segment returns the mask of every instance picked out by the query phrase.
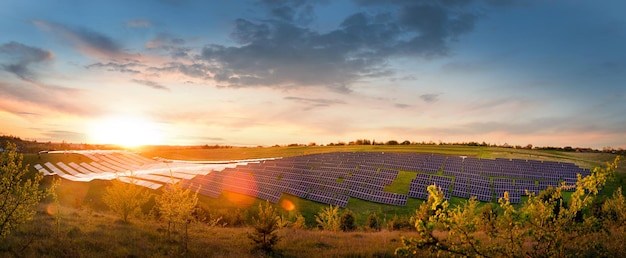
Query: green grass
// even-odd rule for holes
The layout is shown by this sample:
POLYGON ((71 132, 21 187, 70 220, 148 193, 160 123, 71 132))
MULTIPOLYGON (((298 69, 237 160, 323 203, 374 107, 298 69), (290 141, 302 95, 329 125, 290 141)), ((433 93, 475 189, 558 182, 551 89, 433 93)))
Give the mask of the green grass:
POLYGON ((412 180, 416 177, 418 173, 417 172, 407 171, 400 170, 396 179, 394 180, 392 184, 388 185, 385 186, 384 191, 389 192, 401 194, 408 194, 410 188, 410 184, 412 180))
MULTIPOLYGON (((470 156, 482 158, 507 158, 545 160, 565 162, 572 162, 582 167, 591 168, 602 165, 607 161, 612 161, 616 155, 601 153, 580 153, 518 149, 491 147, 460 146, 446 145, 439 146, 435 145, 398 145, 394 146, 376 145, 374 146, 336 146, 245 148, 207 149, 172 148, 158 149, 145 149, 142 155, 150 158, 154 156, 175 159, 200 160, 227 160, 272 157, 285 157, 317 153, 338 152, 372 151, 381 152, 406 152, 433 153, 445 155, 451 155, 470 156)), ((89 183, 72 182, 64 180, 59 189, 61 200, 64 204, 73 207, 90 206, 102 211, 106 209, 101 200, 101 196, 108 182, 99 180, 89 183)), ((262 200, 239 194, 226 192, 216 199, 201 196, 201 204, 221 214, 232 214, 235 210, 247 217, 252 214, 262 200)), ((351 197, 347 207, 357 214, 357 222, 362 225, 369 214, 373 212, 377 212, 392 217, 396 214, 401 215, 411 215, 422 201, 417 199, 409 198, 406 206, 402 207, 375 203, 351 197)), ((319 210, 327 205, 289 195, 284 193, 276 207, 286 213, 290 213, 281 206, 286 200, 295 206, 293 212, 299 212, 303 214, 309 226, 315 226, 315 215, 319 210)), ((39 156, 32 154, 25 155, 24 162, 31 164, 50 162, 83 162, 85 158, 75 154, 47 154, 39 156)), ((418 172, 400 171, 396 180, 392 184, 385 186, 385 191, 403 194, 408 193, 410 182, 416 176, 418 172)), ((610 196, 626 180, 625 161, 622 160, 615 181, 609 182, 600 196, 610 196)), ((462 203, 465 199, 452 197, 450 202, 453 206, 462 203)), ((159 190, 152 193, 158 194, 159 190)))

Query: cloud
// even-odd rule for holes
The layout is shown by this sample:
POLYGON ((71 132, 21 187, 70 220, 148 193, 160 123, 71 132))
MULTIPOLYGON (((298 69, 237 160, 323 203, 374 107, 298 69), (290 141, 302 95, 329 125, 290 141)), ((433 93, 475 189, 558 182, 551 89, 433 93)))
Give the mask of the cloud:
POLYGON ((123 51, 121 46, 111 38, 98 32, 85 28, 76 28, 57 23, 49 22, 38 20, 34 20, 33 23, 40 28, 46 30, 56 33, 73 42, 77 48, 87 54, 108 58, 122 58, 130 56, 123 51))
POLYGON ((44 62, 53 59, 53 53, 39 48, 29 46, 13 41, 11 42, 0 45, 0 67, 5 71, 13 74, 25 81, 35 81, 37 78, 36 74, 32 71, 31 66, 34 64, 44 62))
POLYGON ((226 87, 262 87, 289 88, 313 86, 318 87, 325 87, 338 92, 350 92, 350 86, 362 78, 388 76, 393 74, 387 64, 392 58, 421 58, 425 60, 450 55, 450 42, 458 40, 460 36, 471 31, 476 21, 480 16, 469 8, 465 8, 467 1, 418 2, 408 1, 357 1, 364 11, 351 14, 345 17, 338 27, 322 32, 306 27, 307 19, 314 18, 314 5, 317 1, 268 1, 260 1, 260 6, 265 7, 269 16, 262 20, 239 19, 235 20, 231 38, 240 45, 230 46, 211 44, 204 47, 196 60, 203 61, 213 80, 226 87), (379 8, 382 4, 386 8, 379 8))
POLYGON ((158 83, 153 81, 144 80, 132 79, 131 81, 139 84, 147 86, 154 89, 161 90, 170 91, 170 89, 169 88, 158 83))
POLYGON ((393 105, 395 106, 395 107, 403 109, 411 107, 411 105, 399 103, 397 103, 393 105))
POLYGON ((97 108, 92 107, 88 104, 71 101, 66 100, 74 100, 84 98, 83 91, 65 87, 46 85, 34 82, 30 82, 11 84, 0 81, 0 96, 4 96, 0 100, 0 109, 4 110, 17 115, 23 116, 27 113, 35 113, 39 114, 42 110, 51 111, 79 115, 91 115, 98 112, 97 108))
POLYGON ((441 94, 423 94, 419 96, 422 100, 428 103, 433 103, 437 101, 438 101, 439 95, 441 94))
POLYGON ((100 62, 96 63, 85 66, 85 68, 89 69, 96 68, 100 69, 104 69, 108 71, 115 71, 125 73, 137 74, 141 73, 137 68, 139 68, 145 66, 141 64, 136 62, 129 62, 125 63, 111 62, 105 63, 100 62))
POLYGON ((208 65, 200 63, 187 64, 180 62, 169 62, 160 67, 149 67, 147 70, 151 72, 158 73, 164 72, 177 73, 181 73, 187 76, 200 79, 205 80, 211 79, 210 72, 211 74, 212 70, 208 65))
POLYGON ((76 132, 61 130, 50 130, 52 131, 47 131, 42 134, 48 138, 44 139, 40 139, 44 141, 47 140, 56 140, 54 141, 62 140, 69 143, 78 143, 85 142, 87 138, 86 134, 76 132))
POLYGON ((295 1, 275 0, 261 0, 257 4, 268 11, 269 16, 275 19, 298 24, 306 24, 311 22, 315 18, 314 9, 314 5, 329 2, 325 0, 299 0, 295 1))
POLYGON ((315 107, 327 107, 333 105, 341 104, 345 104, 347 103, 341 100, 331 99, 314 99, 310 98, 292 97, 286 97, 283 99, 294 101, 305 104, 308 106, 305 110, 309 110, 315 107))
POLYGON ((157 35, 151 40, 146 43, 145 47, 149 49, 154 49, 167 52, 171 57, 175 59, 182 58, 188 58, 191 49, 183 46, 186 42, 184 39, 172 36, 171 34, 162 33, 157 35))
POLYGON ((140 28, 151 27, 152 25, 152 23, 148 20, 142 19, 138 19, 136 20, 132 20, 125 23, 126 27, 136 28, 140 28))

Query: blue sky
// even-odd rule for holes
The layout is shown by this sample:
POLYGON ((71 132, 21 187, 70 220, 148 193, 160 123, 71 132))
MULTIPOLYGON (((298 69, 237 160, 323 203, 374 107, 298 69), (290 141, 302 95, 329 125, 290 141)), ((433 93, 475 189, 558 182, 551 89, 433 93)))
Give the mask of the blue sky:
POLYGON ((136 143, 262 145, 316 142, 320 144, 358 139, 463 142, 474 141, 513 145, 603 147, 626 148, 626 19, 622 13, 626 6, 623 1, 573 1, 457 0, 435 1, 366 0, 340 1, 309 0, 221 1, 170 0, 150 1, 8 1, 0 4, 0 132, 37 140, 97 143, 117 143, 142 138, 136 143))

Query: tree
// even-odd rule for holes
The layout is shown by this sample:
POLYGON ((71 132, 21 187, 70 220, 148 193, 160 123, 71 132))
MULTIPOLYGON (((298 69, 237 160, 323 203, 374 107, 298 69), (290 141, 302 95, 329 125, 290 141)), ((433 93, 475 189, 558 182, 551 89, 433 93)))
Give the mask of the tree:
POLYGON ((366 228, 370 230, 376 231, 380 231, 382 227, 381 222, 376 213, 373 212, 368 215, 366 222, 366 228))
POLYGON ((354 213, 351 210, 347 209, 345 209, 340 218, 340 229, 345 232, 355 230, 357 227, 355 221, 355 217, 354 213))
POLYGON ((399 144, 398 141, 394 140, 390 140, 386 142, 386 145, 397 145, 399 144))
POLYGON ((168 225, 167 230, 168 239, 171 240, 172 226, 175 230, 177 224, 184 225, 185 232, 183 242, 184 244, 183 249, 187 251, 188 236, 188 226, 194 219, 193 212, 195 211, 198 200, 197 194, 198 196, 199 187, 195 192, 191 192, 191 189, 184 189, 181 182, 168 184, 160 195, 156 197, 156 208, 159 213, 161 218, 167 221, 168 225))
POLYGON ((141 211, 141 207, 150 200, 150 195, 146 189, 135 184, 134 179, 128 184, 117 179, 112 181, 112 185, 106 188, 106 192, 103 196, 103 202, 115 213, 119 215, 124 222, 128 222, 129 217, 139 214, 141 211))
POLYGON ((18 153, 16 145, 11 143, 7 142, 7 146, 0 153, 0 238, 5 238, 18 226, 32 219, 35 213, 35 206, 44 198, 52 193, 59 181, 54 181, 50 187, 46 189, 40 189, 40 182, 44 176, 40 173, 36 173, 32 178, 27 178, 28 171, 28 166, 23 166, 23 155, 18 153))
POLYGON ((333 206, 332 204, 328 207, 322 209, 316 216, 315 214, 316 221, 320 227, 324 230, 334 231, 338 231, 340 229, 339 212, 339 206, 333 206))
POLYGON ((256 218, 252 219, 254 220, 253 228, 254 226, 254 232, 247 235, 253 241, 254 245, 253 249, 262 251, 266 253, 266 254, 270 254, 274 252, 274 247, 278 242, 281 238, 276 234, 279 229, 278 221, 278 217, 274 208, 266 201, 265 208, 259 203, 259 212, 256 218))

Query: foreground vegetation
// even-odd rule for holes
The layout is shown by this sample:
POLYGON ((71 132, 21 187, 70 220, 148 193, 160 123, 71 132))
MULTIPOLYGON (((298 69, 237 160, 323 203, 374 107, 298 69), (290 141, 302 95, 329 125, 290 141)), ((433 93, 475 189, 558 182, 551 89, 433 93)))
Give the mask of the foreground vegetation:
POLYGON ((407 256, 416 256, 419 250, 425 250, 438 254, 487 257, 605 257, 626 255, 626 249, 623 245, 626 235, 626 203, 620 187, 612 197, 600 203, 594 201, 599 192, 613 175, 619 159, 619 157, 612 163, 607 163, 606 168, 595 168, 590 175, 583 178, 579 176, 576 188, 568 202, 564 201, 562 192, 568 187, 547 188, 537 196, 532 196, 518 208, 511 206, 507 192, 499 201, 499 206, 484 206, 482 210, 478 209, 478 202, 473 198, 456 207, 450 207, 441 190, 432 185, 428 187, 429 197, 427 202, 422 204, 414 216, 415 226, 419 233, 418 237, 408 239, 403 238, 403 247, 396 250, 396 255, 407 256))
MULTIPOLYGON (((458 254, 473 256, 577 256, 584 255, 615 256, 624 254, 624 205, 623 193, 618 190, 624 179, 623 168, 616 163, 595 174, 607 177, 581 180, 582 191, 566 194, 558 189, 529 198, 524 205, 512 206, 504 199, 498 206, 453 198, 449 202, 441 200, 441 193, 431 188, 431 198, 426 202, 413 199, 404 207, 376 204, 352 198, 345 210, 286 195, 275 206, 269 206, 252 197, 226 192, 217 200, 172 187, 157 191, 142 192, 128 191, 143 200, 129 206, 117 205, 122 197, 115 197, 114 187, 129 187, 132 191, 131 185, 105 181, 86 183, 63 181, 56 191, 56 198, 47 198, 37 209, 32 222, 18 227, 0 243, 0 255, 5 256, 77 256, 100 257, 108 256, 167 257, 175 256, 196 257, 252 257, 269 255, 291 257, 381 257, 397 255, 429 256, 458 254), (173 207, 187 207, 183 213, 169 213, 173 207), (592 186, 604 188, 597 196, 592 186), (554 247, 561 248, 559 253, 547 252, 554 247), (484 246, 496 246, 502 249, 491 249, 484 246), (537 244, 549 243, 549 248, 537 244)), ((585 167, 595 166, 616 156, 604 153, 563 153, 550 151, 516 150, 497 148, 443 146, 425 149, 415 146, 366 146, 300 147, 244 148, 237 152, 232 149, 183 151, 155 150, 143 154, 169 158, 200 159, 231 159, 298 155, 322 151, 421 151, 452 155, 545 159, 575 162, 585 167)), ((402 183, 389 186, 388 191, 402 191, 402 183)), ((39 160, 52 158, 31 156, 24 159, 39 160)), ((60 155, 60 159, 73 159, 72 155, 60 155)))

